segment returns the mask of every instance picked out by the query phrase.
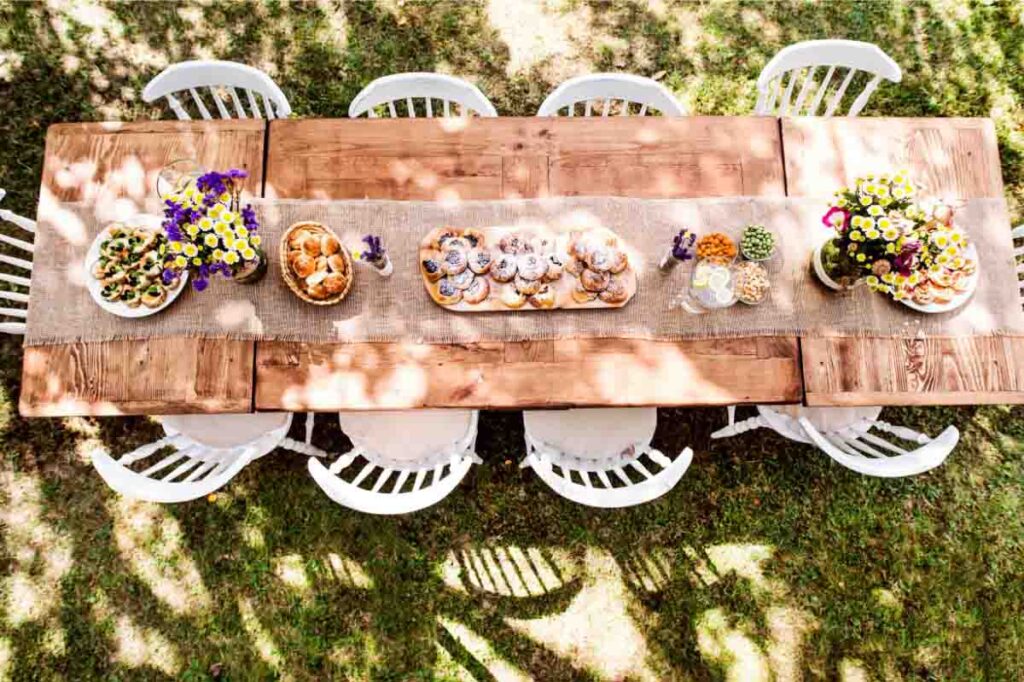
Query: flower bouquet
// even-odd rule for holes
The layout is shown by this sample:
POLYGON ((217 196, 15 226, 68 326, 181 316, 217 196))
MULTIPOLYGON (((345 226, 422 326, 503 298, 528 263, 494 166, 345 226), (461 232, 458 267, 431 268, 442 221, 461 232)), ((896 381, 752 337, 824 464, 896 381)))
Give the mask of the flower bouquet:
POLYGON ((862 280, 873 291, 885 294, 898 301, 912 300, 922 306, 933 302, 948 303, 958 294, 968 291, 968 276, 975 271, 974 261, 966 252, 968 242, 965 232, 953 226, 953 210, 945 204, 933 202, 927 207, 915 202, 916 188, 904 171, 896 174, 869 174, 856 180, 852 188, 843 188, 836 192, 834 202, 822 219, 824 225, 835 231, 835 235, 815 252, 813 265, 820 279, 831 288, 843 290, 862 280))
POLYGON ((372 266, 380 276, 387 277, 391 275, 393 271, 393 266, 379 236, 371 235, 366 235, 361 239, 366 245, 366 249, 361 252, 357 251, 352 254, 355 258, 372 266))
POLYGON ((172 280, 186 270, 190 271, 194 288, 199 292, 206 289, 212 276, 217 274, 240 283, 255 282, 265 274, 268 262, 261 248, 261 238, 256 233, 259 227, 252 205, 241 206, 241 180, 248 176, 244 170, 232 169, 225 173, 209 172, 198 177, 195 181, 164 197, 164 219, 162 224, 168 243, 162 276, 165 282, 172 280))

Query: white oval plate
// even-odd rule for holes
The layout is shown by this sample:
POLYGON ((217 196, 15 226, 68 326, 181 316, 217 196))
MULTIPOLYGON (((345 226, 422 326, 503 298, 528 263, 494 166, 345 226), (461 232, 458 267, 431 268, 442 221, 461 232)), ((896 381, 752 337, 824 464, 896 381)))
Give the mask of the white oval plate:
MULTIPOLYGON (((101 296, 102 283, 92 275, 92 267, 100 258, 99 248, 106 231, 105 227, 94 240, 90 247, 85 260, 85 276, 89 292, 96 304, 104 310, 114 315, 126 318, 142 318, 158 313, 171 304, 180 294, 185 289, 184 285, 188 278, 188 274, 186 270, 180 279, 177 288, 169 291, 166 300, 159 306, 155 308, 149 308, 143 305, 133 308, 124 303, 108 301, 101 296)), ((153 215, 139 215, 123 222, 126 226, 160 230, 161 225, 161 218, 153 215)))
POLYGON ((970 244, 965 254, 974 260, 976 265, 975 272, 969 277, 967 290, 955 297, 947 303, 934 303, 923 305, 917 303, 910 299, 903 299, 898 302, 916 311, 931 314, 936 314, 950 312, 963 306, 970 300, 977 286, 980 270, 980 266, 974 244, 970 244))

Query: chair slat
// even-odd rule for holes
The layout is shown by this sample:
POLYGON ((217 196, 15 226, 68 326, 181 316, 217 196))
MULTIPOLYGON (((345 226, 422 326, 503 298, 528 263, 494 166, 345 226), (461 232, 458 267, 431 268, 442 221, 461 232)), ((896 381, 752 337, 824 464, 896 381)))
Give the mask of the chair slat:
POLYGON ((857 69, 850 69, 846 77, 842 82, 836 93, 832 98, 826 110, 825 115, 827 117, 832 115, 841 103, 846 91, 857 72, 857 69))
POLYGON ((245 94, 246 93, 250 108, 252 112, 253 118, 257 119, 262 118, 262 113, 251 89, 244 89, 245 94))
POLYGON ((855 435, 840 434, 844 441, 849 447, 871 456, 884 459, 890 456, 873 447, 862 441, 855 435))
POLYGON ((398 118, 395 106, 393 101, 387 101, 387 105, 391 118, 398 118))
POLYGON ((427 118, 433 118, 433 114, 432 99, 431 97, 425 97, 426 113, 427 118))
POLYGON ((227 89, 229 93, 238 117, 244 119, 248 117, 242 105, 235 88, 228 86, 227 89))
POLYGON ((589 99, 585 101, 584 110, 584 116, 589 118, 592 114, 592 100, 589 99))
POLYGON ((847 115, 852 117, 858 115, 864 107, 875 90, 881 82, 881 76, 875 76, 865 87, 859 96, 854 101, 847 115))
POLYGON ((632 483, 628 476, 623 469, 619 467, 616 467, 611 469, 611 470, 622 483, 626 485, 632 485, 632 483))
POLYGON ((9 210, 4 209, 0 209, 0 219, 8 222, 30 233, 35 233, 37 225, 35 221, 20 215, 16 214, 9 210))
POLYGON ((405 100, 407 108, 407 116, 410 118, 416 118, 415 108, 413 100, 411 97, 407 97, 405 100))
POLYGON ((262 98, 264 106, 266 113, 266 118, 269 120, 274 120, 276 117, 273 107, 269 99, 266 95, 261 93, 262 98))
POLYGON ((190 120, 191 118, 182 106, 178 99, 172 94, 165 95, 169 105, 179 120, 190 120))
POLYGON ((5 263, 25 270, 32 271, 32 265, 31 261, 26 260, 10 256, 4 254, 0 254, 0 263, 5 263))
POLYGON ((192 482, 207 474, 212 470, 216 468, 219 463, 217 460, 213 460, 204 463, 195 469, 185 478, 180 482, 185 483, 192 482))
POLYGON ((352 481, 351 485, 358 487, 370 474, 374 469, 376 465, 372 463, 367 463, 352 481))
POLYGON ((198 459, 194 459, 190 457, 184 462, 161 479, 163 482, 183 482, 178 477, 183 477, 186 473, 199 466, 202 466, 204 462, 198 459))
POLYGON ((444 117, 450 117, 450 101, 446 99, 443 102, 443 111, 444 117))
POLYGON ((231 117, 219 93, 218 87, 214 86, 210 86, 209 89, 215 102, 215 104, 222 119, 228 119, 231 117))
POLYGON ((879 447, 887 449, 899 454, 908 454, 907 450, 893 444, 886 440, 868 432, 861 435, 861 439, 879 447))
POLYGON ((371 488, 371 492, 379 492, 390 477, 393 472, 393 468, 387 467, 388 468, 383 468, 380 474, 371 488))
POLYGON ((605 471, 599 469, 595 472, 598 478, 605 487, 610 489, 614 487, 611 482, 605 471))
POLYGON ((830 66, 822 82, 817 91, 814 99, 809 108, 808 115, 815 116, 825 95, 836 70, 836 66, 830 66))
POLYGON ((648 108, 648 104, 646 102, 642 104, 638 115, 641 117, 645 116, 647 113, 648 108))
POLYGON ((21 308, 16 308, 0 307, 0 315, 23 319, 27 319, 27 309, 21 308))
POLYGON ((30 279, 23 277, 0 272, 0 281, 25 287, 30 287, 31 282, 30 279))
POLYGON ((429 470, 425 469, 420 469, 417 473, 413 483, 412 489, 414 492, 420 489, 427 474, 429 470))
POLYGON ((13 301, 25 303, 29 303, 29 295, 10 291, 0 291, 0 298, 13 301))
POLYGON ((805 102, 812 89, 814 82, 814 76, 819 68, 815 66, 808 69, 805 80, 792 110, 793 114, 798 116, 803 108, 805 102))
POLYGON ((195 88, 189 88, 189 91, 194 102, 202 117, 207 120, 213 119, 204 102, 195 88))
POLYGON ((26 325, 23 323, 0 323, 0 333, 13 334, 26 334, 26 325))
POLYGON ((779 114, 785 116, 790 114, 789 107, 792 100, 792 94, 797 80, 801 72, 799 69, 788 72, 789 78, 786 88, 785 88, 782 101, 779 107, 779 114))
POLYGON ((0 241, 30 253, 34 252, 34 248, 32 243, 0 233, 0 241))
POLYGON ((411 470, 403 470, 400 471, 392 490, 393 493, 400 493, 405 483, 411 474, 411 470))
POLYGON ((181 451, 175 451, 175 452, 163 458, 143 471, 138 473, 140 476, 149 477, 153 474, 158 472, 172 465, 186 457, 185 453, 181 451))
POLYGON ((603 102, 602 113, 602 117, 607 117, 609 113, 611 103, 614 101, 612 98, 608 98, 606 97, 603 102))

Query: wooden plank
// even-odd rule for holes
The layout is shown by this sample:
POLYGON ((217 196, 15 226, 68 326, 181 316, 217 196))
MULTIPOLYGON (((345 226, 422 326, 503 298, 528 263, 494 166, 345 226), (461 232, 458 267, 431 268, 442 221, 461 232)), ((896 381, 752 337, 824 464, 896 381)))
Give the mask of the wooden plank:
POLYGON ((1002 197, 1003 189, 998 148, 994 124, 990 119, 940 118, 811 118, 782 119, 787 191, 790 196, 830 196, 839 187, 866 173, 906 169, 916 181, 924 185, 926 195, 949 198, 1002 197))
POLYGON ((665 342, 623 339, 553 340, 520 344, 494 342, 456 346, 411 344, 303 344, 287 342, 259 342, 257 350, 256 407, 261 410, 411 409, 425 407, 520 408, 615 405, 625 406, 648 405, 677 406, 734 404, 738 402, 799 402, 801 393, 796 339, 774 342, 768 346, 775 349, 767 354, 759 339, 737 339, 721 345, 703 341, 665 342))
POLYGON ((251 410, 254 343, 246 341, 184 338, 100 343, 81 343, 25 348, 19 412, 24 416, 49 416, 188 413, 213 412, 247 412, 251 410))
MULTIPOLYGON (((154 339, 142 341, 68 344, 25 348, 19 411, 26 416, 106 414, 160 414, 190 412, 251 412, 255 342, 206 339, 154 339)), ((103 202, 132 201, 138 204, 155 194, 156 178, 163 166, 175 160, 191 157, 207 168, 241 167, 250 172, 245 187, 252 195, 262 194, 265 122, 261 120, 61 124, 52 126, 48 131, 40 200, 103 202)))
POLYGON ((784 192, 778 121, 766 117, 527 118, 501 118, 493 119, 283 120, 271 122, 267 163, 268 195, 286 198, 381 198, 385 189, 393 190, 390 199, 436 199, 538 196, 540 187, 548 187, 555 194, 604 194, 638 196, 720 196, 741 194, 781 196, 784 192), (492 186, 493 166, 480 159, 504 159, 506 189, 483 196, 482 191, 492 186), (337 167, 347 182, 339 183, 332 171, 337 167))
MULTIPOLYGON (((284 120, 270 123, 267 169, 267 195, 292 198, 360 198, 364 196, 449 201, 465 198, 508 198, 571 194, 646 196, 784 195, 779 126, 774 118, 677 118, 556 119, 518 118, 451 120, 284 120), (500 161, 497 183, 491 158, 500 161)), ((605 339, 451 345, 258 342, 256 381, 256 409, 321 410, 438 407, 509 408, 584 405, 716 405, 744 402, 797 402, 801 397, 798 343, 793 337, 777 339, 697 340, 682 342, 605 339)))
MULTIPOLYGON (((917 181, 925 185, 926 195, 958 199, 1002 196, 1003 189, 994 124, 990 119, 911 119, 845 118, 823 119, 784 119, 782 125, 788 195, 826 197, 858 175, 882 169, 907 169, 917 181)), ((806 402, 810 405, 845 405, 968 404, 1024 402, 1024 363, 1024 338, 887 339, 877 338, 803 338, 801 343, 806 402)))

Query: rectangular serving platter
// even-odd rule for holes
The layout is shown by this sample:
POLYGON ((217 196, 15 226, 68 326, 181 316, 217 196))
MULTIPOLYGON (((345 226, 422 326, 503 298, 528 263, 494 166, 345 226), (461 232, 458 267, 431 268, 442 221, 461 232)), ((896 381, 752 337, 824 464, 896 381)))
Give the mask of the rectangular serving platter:
POLYGON ((419 248, 420 273, 428 294, 441 307, 456 312, 497 312, 565 310, 612 309, 624 307, 637 292, 637 278, 634 266, 640 257, 612 231, 603 227, 529 226, 528 227, 490 226, 467 228, 440 227, 430 231, 421 241, 419 248), (495 260, 504 253, 500 247, 503 238, 518 235, 544 258, 555 253, 564 265, 568 265, 570 258, 568 251, 572 240, 584 234, 588 240, 596 240, 612 249, 621 250, 627 257, 627 267, 614 277, 621 278, 626 294, 625 299, 614 304, 598 299, 581 303, 573 298, 573 291, 580 280, 566 269, 558 279, 547 283, 555 293, 554 305, 547 307, 537 307, 527 297, 527 302, 518 308, 508 306, 501 300, 507 289, 516 287, 514 282, 498 283, 487 274, 476 276, 488 278, 491 293, 485 300, 475 304, 462 301, 452 304, 442 304, 435 299, 432 293, 438 283, 430 281, 422 267, 423 260, 444 250, 438 248, 438 237, 450 230, 463 235, 468 229, 484 238, 479 247, 490 249, 495 260))

